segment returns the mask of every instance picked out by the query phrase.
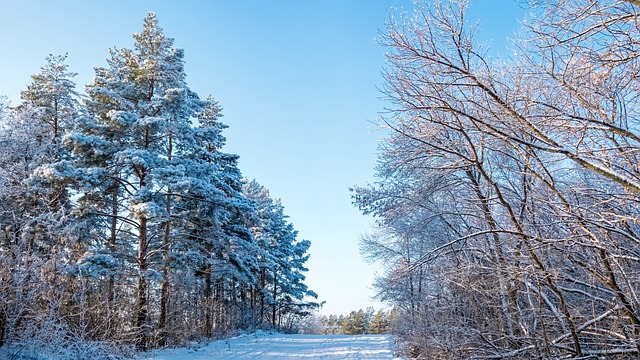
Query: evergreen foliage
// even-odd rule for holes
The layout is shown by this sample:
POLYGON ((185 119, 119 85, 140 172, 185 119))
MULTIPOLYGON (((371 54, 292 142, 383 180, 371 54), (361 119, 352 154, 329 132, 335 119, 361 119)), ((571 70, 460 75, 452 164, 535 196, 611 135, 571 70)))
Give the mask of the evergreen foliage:
POLYGON ((376 311, 372 306, 365 309, 355 310, 346 315, 316 315, 314 326, 307 326, 306 331, 311 333, 326 334, 360 335, 361 334, 389 334, 393 333, 397 314, 397 310, 386 310, 380 309, 376 311))
POLYGON ((53 327, 76 339, 133 346, 139 349, 180 344, 192 339, 219 336, 242 329, 286 328, 293 318, 306 316, 317 304, 306 300, 317 297, 304 283, 310 241, 297 239, 297 230, 288 222, 281 201, 271 199, 263 186, 243 180, 238 164, 238 155, 225 153, 221 107, 211 96, 202 100, 186 83, 183 50, 173 47, 173 39, 165 36, 154 13, 145 18, 142 32, 134 35, 134 48, 112 49, 106 67, 96 68, 94 82, 86 86, 86 97, 77 93, 64 56, 48 56, 47 63, 22 93, 22 103, 13 108, 0 107, 2 124, 0 131, 0 285, 0 345, 29 344, 29 339, 41 329, 53 327))

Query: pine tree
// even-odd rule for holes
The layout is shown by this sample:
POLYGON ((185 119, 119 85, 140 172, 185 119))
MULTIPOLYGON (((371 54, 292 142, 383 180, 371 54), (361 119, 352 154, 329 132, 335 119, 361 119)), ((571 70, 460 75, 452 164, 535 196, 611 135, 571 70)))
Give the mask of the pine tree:
POLYGON ((368 332, 372 334, 385 334, 389 332, 389 316, 384 310, 380 309, 375 314, 372 318, 369 324, 368 332))
POLYGON ((43 139, 43 143, 59 143, 65 131, 70 130, 73 126, 73 122, 79 107, 77 99, 78 94, 75 90, 75 84, 72 80, 77 74, 68 70, 68 66, 66 63, 67 55, 49 55, 46 59, 47 63, 39 73, 32 75, 32 82, 21 94, 22 103, 17 107, 18 111, 29 111, 35 122, 41 123, 39 127, 42 131, 34 135, 43 139))
MULTIPOLYGON (((204 327, 206 336, 211 336, 213 329, 219 325, 224 315, 220 306, 214 322, 213 285, 217 283, 219 290, 234 282, 249 283, 253 281, 257 268, 256 263, 257 249, 248 228, 254 212, 251 202, 241 193, 241 175, 237 165, 238 156, 220 151, 225 141, 221 132, 226 126, 218 121, 220 109, 215 101, 210 97, 205 101, 206 107, 197 115, 198 127, 189 127, 175 133, 177 142, 172 166, 163 169, 159 174, 159 183, 165 184, 167 196, 171 196, 175 213, 169 217, 173 219, 175 234, 172 245, 165 242, 162 247, 166 258, 170 253, 164 249, 175 248, 175 256, 181 258, 179 262, 195 270, 199 277, 204 277, 205 316, 204 327), (201 249, 197 253, 192 249, 201 249)), ((168 233, 165 228, 165 240, 168 233)))
MULTIPOLYGON (((0 131, 0 143, 3 149, 0 155, 1 182, 0 193, 0 227, 4 229, 0 243, 0 253, 9 254, 9 263, 3 264, 13 272, 2 279, 7 291, 3 293, 16 295, 4 314, 3 327, 10 326, 14 335, 20 332, 28 312, 39 314, 47 313, 49 319, 59 317, 66 288, 60 270, 72 257, 71 251, 77 238, 69 218, 71 203, 65 171, 69 154, 59 142, 64 133, 71 130, 79 109, 72 77, 76 75, 69 71, 65 62, 66 56, 49 56, 40 72, 32 76, 32 82, 21 94, 22 102, 9 114, 0 131), (24 307, 24 301, 28 302, 30 309, 24 307)), ((41 327, 43 320, 33 316, 28 320, 41 327)), ((0 333, 7 334, 5 330, 0 329, 0 333)))
POLYGON ((278 317, 290 313, 306 314, 309 309, 317 306, 316 303, 303 301, 307 296, 315 298, 318 296, 304 284, 305 277, 302 273, 308 270, 303 266, 309 257, 307 253, 311 243, 307 240, 297 241, 297 232, 290 223, 286 221, 287 217, 284 213, 284 208, 279 199, 271 199, 268 190, 254 180, 245 184, 245 193, 247 197, 253 200, 256 205, 258 221, 252 229, 256 241, 262 250, 262 255, 259 260, 260 268, 260 279, 257 285, 260 296, 260 319, 266 319, 266 306, 271 305, 270 322, 273 327, 278 327, 278 317))
MULTIPOLYGON (((94 83, 87 86, 87 107, 90 117, 83 132, 71 137, 77 152, 93 170, 87 172, 99 175, 95 180, 101 183, 111 196, 111 200, 104 200, 105 205, 111 203, 111 218, 109 248, 115 248, 114 232, 119 221, 135 229, 136 264, 138 268, 135 312, 132 321, 139 347, 146 348, 151 327, 149 320, 149 280, 163 277, 151 268, 149 255, 153 246, 162 249, 164 263, 168 262, 168 250, 171 234, 171 188, 165 183, 173 178, 165 174, 180 166, 174 162, 174 149, 187 137, 193 134, 191 121, 205 104, 186 86, 183 65, 183 51, 172 47, 173 40, 165 37, 155 15, 151 13, 144 19, 143 32, 134 35, 135 43, 133 49, 112 50, 108 68, 97 68, 94 83), (152 244, 150 240, 155 237, 162 239, 162 244, 152 244), (98 160, 85 160, 95 154, 98 160), (164 189, 164 195, 157 190, 164 189)), ((163 280, 162 302, 168 297, 166 281, 163 280)), ((160 326, 164 325, 166 313, 161 315, 160 326)))

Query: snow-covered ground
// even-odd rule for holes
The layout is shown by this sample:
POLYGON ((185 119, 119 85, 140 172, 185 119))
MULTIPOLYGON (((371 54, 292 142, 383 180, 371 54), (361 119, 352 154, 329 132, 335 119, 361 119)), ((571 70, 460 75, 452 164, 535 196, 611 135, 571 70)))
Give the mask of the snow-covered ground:
POLYGON ((142 358, 156 360, 233 360, 246 359, 269 360, 303 359, 330 360, 360 359, 365 360, 384 360, 401 359, 394 356, 394 342, 392 336, 384 335, 290 335, 263 333, 258 333, 225 340, 216 341, 196 347, 155 351, 147 354, 142 358))

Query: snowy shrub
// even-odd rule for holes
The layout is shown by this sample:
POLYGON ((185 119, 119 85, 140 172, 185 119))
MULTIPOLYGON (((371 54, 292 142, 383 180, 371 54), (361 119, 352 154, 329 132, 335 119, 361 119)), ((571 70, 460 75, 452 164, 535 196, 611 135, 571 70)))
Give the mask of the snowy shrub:
POLYGON ((89 341, 74 333, 64 324, 52 320, 40 325, 33 324, 26 329, 20 338, 8 344, 0 354, 1 358, 11 360, 71 360, 82 359, 105 360, 120 360, 133 358, 135 353, 133 348, 120 346, 112 343, 100 341, 89 341))

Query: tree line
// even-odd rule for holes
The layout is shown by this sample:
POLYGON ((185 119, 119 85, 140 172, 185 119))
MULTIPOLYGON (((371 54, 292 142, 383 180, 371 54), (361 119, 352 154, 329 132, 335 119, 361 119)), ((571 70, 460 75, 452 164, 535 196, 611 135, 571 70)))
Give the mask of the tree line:
POLYGON ((398 313, 396 310, 386 310, 380 309, 376 311, 372 306, 365 309, 353 310, 348 315, 339 314, 323 315, 317 314, 307 319, 305 325, 300 329, 305 333, 332 335, 388 334, 392 334, 395 327, 398 313))
POLYGON ((43 68, 21 94, 21 103, 12 107, 3 101, 0 117, 0 346, 19 348, 35 344, 37 339, 64 338, 146 348, 181 344, 197 338, 209 338, 239 329, 284 328, 319 305, 309 300, 318 296, 304 284, 310 241, 298 239, 279 199, 272 199, 265 186, 242 178, 235 154, 225 153, 221 107, 210 95, 204 100, 188 87, 185 79, 183 50, 173 47, 173 39, 165 36, 154 14, 146 16, 142 32, 135 34, 133 48, 111 49, 106 67, 95 67, 95 79, 86 86, 84 95, 77 92, 65 56, 49 56, 43 68))
POLYGON ((514 54, 499 60, 491 58, 476 26, 466 19, 469 2, 465 0, 419 2, 413 14, 393 14, 380 41, 388 49, 383 91, 392 107, 381 123, 389 135, 381 142, 376 184, 352 188, 354 202, 364 213, 376 216, 378 226, 360 242, 366 258, 383 263, 385 271, 376 281, 379 298, 394 305, 400 312, 398 334, 412 357, 497 359, 522 358, 636 358, 640 353, 640 109, 640 42, 639 9, 636 1, 530 1, 530 14, 514 42, 514 54))

